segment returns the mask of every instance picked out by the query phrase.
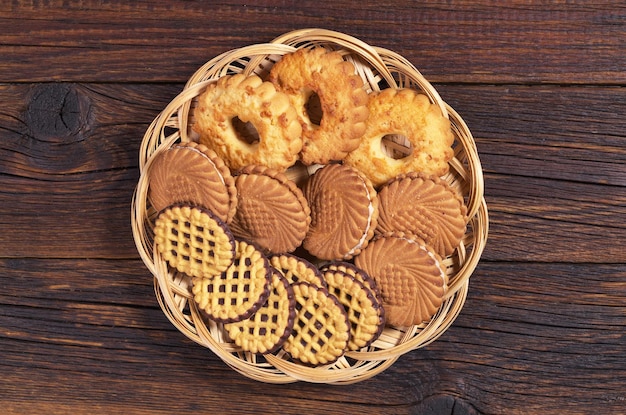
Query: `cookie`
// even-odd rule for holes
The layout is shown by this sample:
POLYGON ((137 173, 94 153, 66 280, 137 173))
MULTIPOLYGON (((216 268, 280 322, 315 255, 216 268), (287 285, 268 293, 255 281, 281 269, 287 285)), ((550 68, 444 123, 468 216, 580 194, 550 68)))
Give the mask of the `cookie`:
POLYGON ((316 171, 304 185, 303 192, 309 204, 311 211, 311 224, 308 232, 303 242, 303 247, 310 253, 319 259, 328 260, 339 260, 350 259, 364 249, 373 235, 377 224, 378 212, 378 199, 376 193, 369 180, 360 175, 356 169, 340 164, 330 164, 316 171))
POLYGON ((376 187, 399 175, 416 171, 439 176, 446 174, 449 170, 449 162, 454 156, 453 148, 454 136, 449 119, 444 116, 439 106, 430 102, 426 95, 416 90, 405 88, 398 89, 389 88, 372 93, 368 102, 369 116, 366 123, 366 129, 358 148, 346 156, 345 163, 359 169, 376 187), (387 137, 393 137, 394 146, 403 149, 400 153, 388 150, 393 144, 385 144, 387 137))
POLYGON ((199 207, 183 206, 172 206, 162 211, 158 216, 155 223, 154 233, 155 247, 161 254, 168 264, 179 271, 193 277, 211 278, 226 270, 232 263, 235 256, 235 240, 228 228, 219 218, 210 211, 199 207))
POLYGON ((350 340, 348 346, 348 350, 355 351, 370 345, 375 340, 379 337, 384 327, 385 321, 384 310, 372 291, 367 288, 364 284, 348 273, 342 271, 327 269, 323 275, 328 287, 329 292, 335 296, 344 307, 348 315, 351 327, 350 334, 350 340))
POLYGON ((271 280, 271 290, 268 300, 250 318, 237 322, 224 324, 224 327, 230 337, 242 350, 254 353, 266 354, 276 352, 291 334, 296 314, 294 292, 286 278, 276 270, 273 270, 271 280))
POLYGON ((212 278, 194 278, 192 291, 196 302, 201 309, 214 321, 225 323, 240 321, 248 318, 258 310, 267 300, 270 294, 271 278, 273 272, 268 260, 255 245, 244 241, 236 241, 236 255, 230 266, 219 275, 212 278))
POLYGON ((333 363, 344 354, 350 339, 350 325, 347 314, 337 298, 330 294, 327 290, 305 282, 299 282, 292 285, 296 299, 296 317, 293 332, 282 347, 294 359, 306 365, 315 366, 333 363))
POLYGON ((301 191, 286 175, 275 170, 261 166, 248 166, 237 173, 235 179, 238 196, 237 212, 229 226, 231 230, 236 237, 252 241, 268 252, 276 253, 292 252, 299 246, 306 235, 310 222, 310 210, 308 204, 301 191))
POLYGON ((149 174, 149 188, 148 197, 153 207, 159 212, 169 206, 182 203, 207 208, 223 221, 228 223, 234 215, 237 203, 236 190, 233 179, 229 170, 215 152, 203 145, 192 142, 176 144, 156 156, 150 167, 149 174))
POLYGON ((378 303, 382 305, 382 297, 376 281, 363 270, 357 267, 353 263, 342 261, 333 261, 322 266, 319 270, 322 274, 322 275, 329 271, 340 271, 350 275, 359 281, 373 293, 378 303))
POLYGON ((390 232, 399 232, 412 233, 436 250, 438 254, 444 257, 453 253, 466 232, 466 219, 467 209, 461 197, 443 180, 435 176, 428 176, 416 173, 410 173, 398 177, 385 184, 379 191, 380 211, 377 232, 383 233, 390 232))
POLYGON ((192 129, 199 134, 199 142, 214 150, 232 171, 254 164, 266 166, 283 171, 296 162, 303 144, 301 136, 302 129, 296 111, 291 105, 287 95, 278 91, 272 83, 263 80, 257 76, 239 73, 220 77, 216 82, 207 86, 206 90, 198 97, 198 104, 194 112, 195 122, 192 129))
POLYGON ((447 290, 447 276, 439 255, 422 241, 401 233, 388 233, 375 238, 370 244, 355 260, 355 265, 364 270, 375 279, 381 291, 387 325, 402 327, 416 325, 429 321, 438 310, 442 303, 447 290))
POLYGON ((304 164, 325 164, 334 160, 342 160, 347 154, 359 145, 359 141, 365 130, 365 124, 368 114, 367 104, 368 95, 363 87, 363 80, 356 73, 354 64, 345 60, 339 52, 321 47, 314 48, 301 48, 294 52, 286 54, 272 67, 268 80, 276 85, 277 89, 287 94, 298 115, 302 128, 303 145, 300 157, 304 164), (312 107, 318 107, 320 111, 313 111, 312 107))
POLYGON ((285 276, 289 282, 291 284, 304 281, 320 287, 327 287, 323 277, 318 268, 308 261, 300 257, 290 254, 276 254, 269 257, 271 265, 285 276))

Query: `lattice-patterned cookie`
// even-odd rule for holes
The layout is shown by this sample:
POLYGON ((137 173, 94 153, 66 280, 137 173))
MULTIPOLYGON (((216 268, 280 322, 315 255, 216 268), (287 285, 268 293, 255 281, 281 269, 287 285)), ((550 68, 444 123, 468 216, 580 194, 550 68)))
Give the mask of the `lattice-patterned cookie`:
POLYGON ((292 332, 296 313, 294 292, 286 278, 277 270, 272 271, 272 289, 266 303, 255 312, 250 318, 237 322, 224 324, 224 326, 232 340, 245 351, 264 354, 274 352, 280 348, 292 332))
POLYGON ((310 262, 300 257, 290 254, 277 254, 269 257, 271 265, 283 274, 290 283, 302 282, 302 281, 310 283, 320 287, 326 287, 326 283, 320 271, 310 262))
POLYGON ((155 223, 155 245, 157 249, 168 263, 179 271, 193 277, 211 278, 226 270, 232 263, 235 256, 235 241, 227 226, 216 216, 210 211, 199 207, 183 206, 173 206, 161 211, 155 223))
POLYGON ((349 262, 341 261, 334 261, 324 265, 319 269, 322 274, 330 270, 344 272, 354 277, 368 288, 375 296, 377 301, 382 304, 382 297, 378 285, 374 279, 366 272, 364 270, 349 262))
POLYGON ((326 270, 323 275, 328 287, 329 292, 334 295, 344 307, 348 315, 351 327, 348 349, 353 351, 358 350, 369 345, 378 338, 384 327, 385 320, 383 307, 377 300, 372 291, 367 288, 364 284, 348 273, 338 270, 326 270))
POLYGON ((225 323, 239 321, 249 318, 253 314, 266 302, 270 292, 272 269, 267 258, 263 254, 255 245, 242 241, 236 241, 236 255, 231 265, 221 274, 213 278, 193 278, 193 289, 194 299, 212 320, 225 323))
POLYGON ((350 326, 347 314, 337 298, 324 289, 305 282, 292 284, 296 299, 296 310, 297 314, 293 332, 284 344, 283 349, 290 354, 292 358, 305 364, 313 366, 332 363, 342 356, 347 348, 350 337, 350 326))

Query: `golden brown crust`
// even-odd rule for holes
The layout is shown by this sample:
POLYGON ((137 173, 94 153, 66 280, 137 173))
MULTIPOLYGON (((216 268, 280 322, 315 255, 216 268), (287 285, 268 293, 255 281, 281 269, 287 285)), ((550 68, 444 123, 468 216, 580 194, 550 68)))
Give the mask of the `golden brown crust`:
POLYGON ((429 321, 438 310, 442 303, 447 290, 447 276, 439 256, 421 241, 411 236, 400 233, 388 233, 375 238, 370 244, 355 260, 355 265, 363 269, 375 279, 381 291, 387 324, 394 326, 401 327, 416 325, 429 321))
POLYGON ((237 237, 255 242, 265 250, 271 253, 293 252, 302 242, 307 233, 310 222, 310 210, 307 202, 302 192, 285 174, 264 166, 249 166, 236 173, 235 182, 238 193, 238 202, 237 211, 230 225, 231 232, 237 237))
POLYGON ((376 93, 370 94, 369 105, 369 114, 364 135, 358 148, 350 153, 345 160, 346 164, 356 167, 371 180, 374 185, 378 186, 399 175, 410 172, 419 172, 441 176, 449 171, 448 163, 453 157, 452 145, 454 138, 449 120, 443 116, 438 106, 431 104, 425 95, 412 89, 398 89, 388 88, 376 93), (411 143, 410 155, 397 159, 387 154, 383 148, 382 139, 390 134, 406 137, 411 143))
POLYGON ((301 128, 295 109, 291 105, 288 96, 277 91, 272 83, 263 81, 256 75, 235 74, 223 76, 214 83, 209 85, 198 98, 198 105, 194 112, 195 120, 193 130, 199 134, 199 141, 216 152, 232 171, 252 164, 263 165, 282 171, 294 164, 302 147, 301 128), (260 139, 252 144, 241 138, 232 121, 236 118, 243 123, 251 123, 260 139))
POLYGON ((302 246, 310 253, 320 259, 331 260, 350 259, 364 249, 373 235, 376 227, 378 215, 378 200, 375 191, 370 182, 355 169, 341 164, 330 164, 318 170, 309 179, 303 188, 303 192, 309 204, 311 211, 311 225, 302 246))
POLYGON ((201 206, 210 210, 226 223, 230 222, 235 212, 237 201, 237 194, 233 179, 228 168, 215 152, 203 145, 192 142, 188 142, 174 145, 157 156, 151 164, 149 172, 150 183, 148 196, 154 208, 159 212, 172 204, 184 203, 201 206))
POLYGON ((428 176, 416 173, 410 173, 398 177, 385 184, 379 191, 380 211, 377 232, 382 233, 394 231, 411 233, 422 239, 425 243, 434 248, 437 253, 444 257, 453 253, 466 232, 467 209, 460 195, 455 191, 443 180, 435 176, 428 176))
POLYGON ((304 48, 285 55, 271 69, 269 79, 279 90, 288 94, 302 124, 303 146, 300 158, 306 164, 325 164, 334 160, 342 160, 346 154, 356 148, 365 130, 365 121, 368 115, 367 103, 368 97, 363 87, 363 81, 355 72, 354 64, 344 60, 340 53, 319 47, 310 49, 304 48), (319 125, 312 122, 307 110, 309 100, 315 93, 319 99, 322 115, 319 125))

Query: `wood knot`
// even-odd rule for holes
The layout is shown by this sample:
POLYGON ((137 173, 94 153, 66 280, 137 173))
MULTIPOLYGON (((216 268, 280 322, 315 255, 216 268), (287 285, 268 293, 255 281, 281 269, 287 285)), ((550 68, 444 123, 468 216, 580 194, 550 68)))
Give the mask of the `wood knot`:
POLYGON ((410 415, 476 415, 479 413, 470 404, 456 397, 445 395, 434 395, 427 398, 416 406, 411 408, 410 415))
POLYGON ((51 83, 37 86, 32 92, 24 118, 25 122, 28 127, 33 138, 41 141, 69 143, 83 140, 83 133, 88 130, 92 122, 91 102, 88 97, 80 92, 71 84, 51 83))

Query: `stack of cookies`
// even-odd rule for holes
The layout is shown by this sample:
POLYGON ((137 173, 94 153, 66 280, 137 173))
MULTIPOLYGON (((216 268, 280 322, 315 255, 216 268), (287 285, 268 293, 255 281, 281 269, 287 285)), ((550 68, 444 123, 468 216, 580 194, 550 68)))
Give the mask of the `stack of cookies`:
POLYGON ((193 116, 193 141, 181 142, 159 150, 149 164, 149 203, 155 209, 154 250, 175 271, 189 277, 195 305, 205 317, 221 325, 229 340, 246 352, 264 354, 282 351, 293 361, 312 366, 331 364, 349 351, 358 351, 373 345, 386 326, 405 327, 426 323, 437 313, 446 295, 448 275, 443 259, 453 254, 465 236, 467 220, 464 200, 442 177, 447 173, 454 139, 448 119, 423 94, 410 89, 385 88, 377 92, 366 90, 352 63, 345 60, 340 53, 317 46, 286 54, 273 66, 267 80, 254 75, 227 74, 208 86, 199 97, 193 116))

